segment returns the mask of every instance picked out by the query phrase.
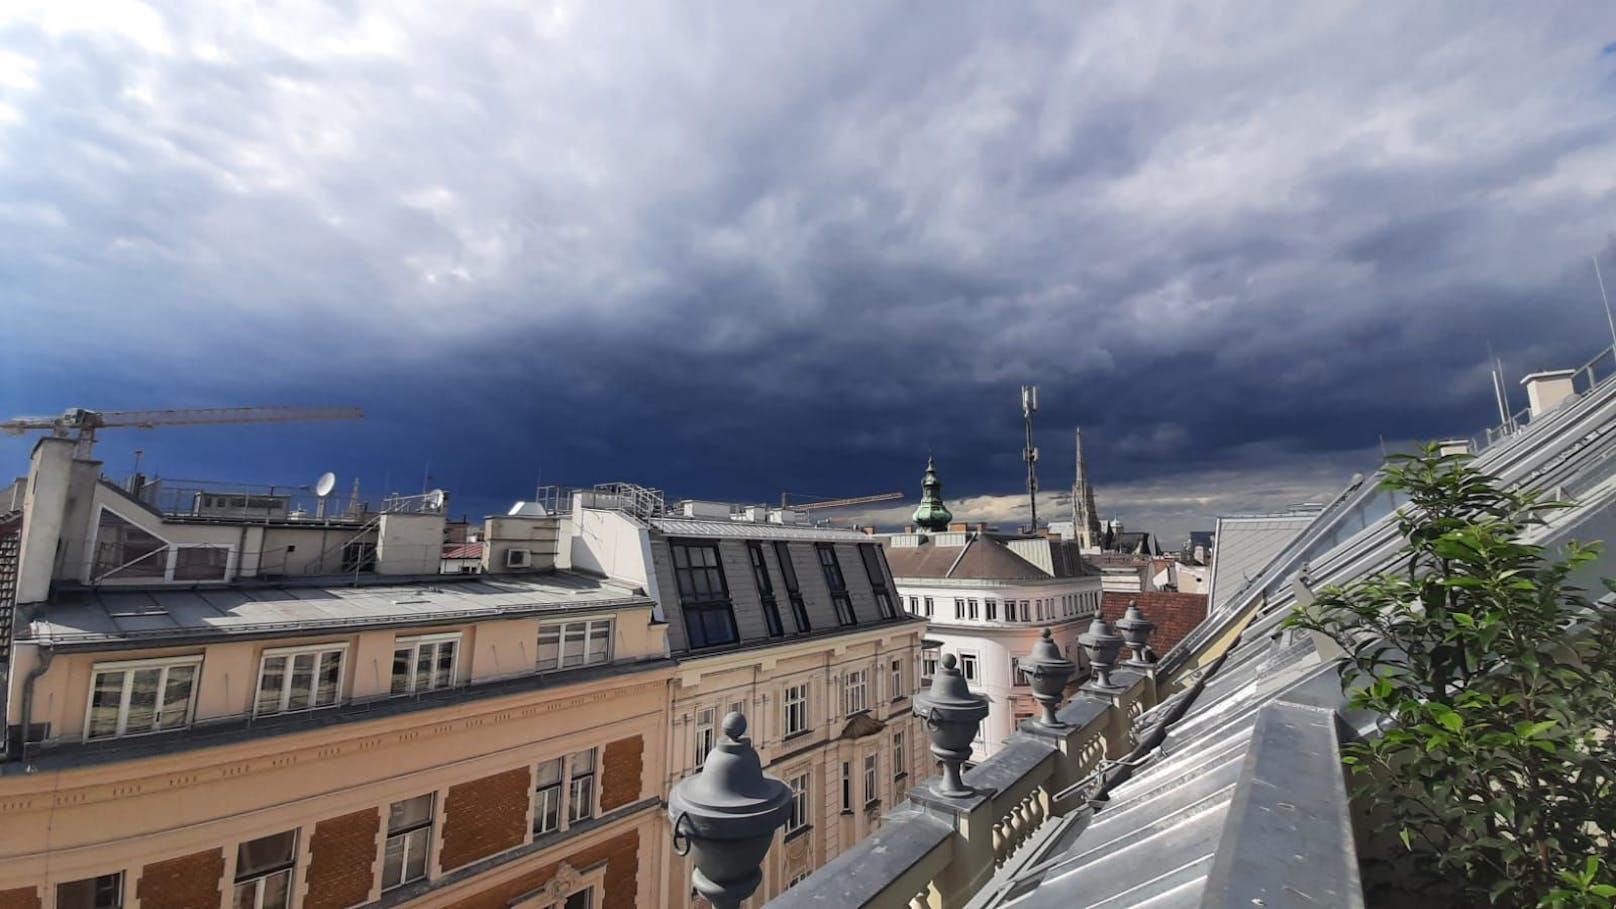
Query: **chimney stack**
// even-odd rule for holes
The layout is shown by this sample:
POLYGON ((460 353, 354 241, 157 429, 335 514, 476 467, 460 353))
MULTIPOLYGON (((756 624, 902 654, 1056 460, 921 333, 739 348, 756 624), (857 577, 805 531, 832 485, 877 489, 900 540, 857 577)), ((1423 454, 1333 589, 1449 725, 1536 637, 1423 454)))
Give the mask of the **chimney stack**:
POLYGON ((1575 369, 1545 371, 1530 374, 1523 378, 1521 384, 1526 386, 1530 409, 1530 417, 1534 419, 1556 408, 1568 399, 1575 396, 1572 378, 1575 374, 1575 369))

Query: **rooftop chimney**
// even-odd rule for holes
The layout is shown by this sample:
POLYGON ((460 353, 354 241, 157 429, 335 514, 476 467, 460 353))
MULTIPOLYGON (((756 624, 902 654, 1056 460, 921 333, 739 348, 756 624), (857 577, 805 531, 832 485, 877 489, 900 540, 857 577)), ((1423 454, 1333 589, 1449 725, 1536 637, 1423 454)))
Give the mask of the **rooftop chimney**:
POLYGON ((954 532, 961 532, 968 531, 970 528, 969 524, 965 522, 954 522, 949 524, 948 530, 954 532))
POLYGON ((1523 378, 1521 383, 1526 387, 1530 408, 1530 416, 1534 419, 1556 408, 1569 398, 1576 396, 1572 380, 1576 370, 1567 369, 1546 371, 1530 374, 1523 378))
POLYGON ((1438 447, 1439 453, 1444 456, 1456 454, 1471 454, 1470 440, 1466 439, 1448 439, 1437 443, 1438 447))

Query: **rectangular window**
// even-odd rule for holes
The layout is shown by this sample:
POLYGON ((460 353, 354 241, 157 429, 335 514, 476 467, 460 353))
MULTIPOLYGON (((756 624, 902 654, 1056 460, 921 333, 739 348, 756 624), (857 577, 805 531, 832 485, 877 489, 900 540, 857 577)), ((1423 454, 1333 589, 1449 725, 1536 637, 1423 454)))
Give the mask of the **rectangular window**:
POLYGON ((864 757, 864 797, 866 808, 878 801, 877 783, 878 771, 878 754, 871 752, 864 757))
POLYGON ((739 637, 717 543, 675 542, 670 545, 689 645, 692 650, 735 643, 739 637))
POLYGON ((234 881, 234 909, 287 909, 290 905, 293 874, 297 856, 297 831, 293 830, 239 844, 234 881))
POLYGON ((166 541, 138 527, 104 507, 100 512, 96 535, 92 577, 97 580, 108 577, 127 578, 164 578, 167 572, 168 546, 166 541))
POLYGON ((789 780, 789 785, 792 792, 792 801, 785 832, 790 833, 808 826, 810 816, 809 807, 809 774, 803 774, 789 780))
POLYGON ((967 682, 973 682, 977 681, 977 655, 965 653, 959 653, 959 662, 962 675, 967 682))
POLYGON ((966 615, 964 598, 954 598, 954 618, 961 621, 966 615))
POLYGON ((343 547, 341 557, 341 572, 346 573, 371 572, 375 570, 377 546, 374 542, 356 542, 348 542, 343 547))
POLYGON ((779 611, 761 543, 753 541, 747 543, 748 555, 761 603, 769 637, 780 637, 784 632, 779 611))
POLYGON ((841 809, 844 814, 850 814, 852 810, 852 774, 850 762, 843 761, 841 765, 841 809))
POLYGON ((807 684, 790 686, 785 689, 784 706, 785 737, 808 731, 807 701, 807 684))
POLYGON ((123 875, 121 871, 100 876, 57 885, 55 905, 60 909, 120 909, 123 905, 123 875))
POLYGON ((892 619, 896 617, 887 580, 889 573, 885 565, 884 555, 879 545, 871 543, 860 543, 859 548, 861 558, 871 585, 878 612, 882 619, 892 619))
POLYGON ((282 648, 265 651, 261 663, 254 709, 255 717, 335 705, 339 702, 343 662, 347 644, 332 646, 328 644, 301 648, 282 648))
POLYGON ((541 625, 538 637, 537 654, 537 669, 540 673, 557 669, 608 663, 612 657, 613 621, 610 617, 541 625))
POLYGON ((868 709, 868 670, 862 669, 848 673, 846 680, 846 714, 851 715, 868 709))
POLYGON ((706 708, 697 710, 694 740, 694 755, 693 766, 698 769, 702 767, 708 754, 713 750, 716 719, 716 708, 706 708))
POLYGON ((172 577, 175 580, 227 580, 230 550, 228 546, 199 545, 175 547, 172 577))
POLYGON ((907 604, 908 612, 915 615, 920 615, 919 602, 919 598, 915 596, 909 596, 907 599, 907 604))
POLYGON ((846 626, 856 624, 856 616, 853 609, 844 578, 833 544, 816 544, 816 551, 835 610, 839 625, 846 626))
POLYGON ((396 639, 390 692, 395 695, 412 694, 452 687, 456 672, 458 645, 461 635, 454 633, 396 639))
POLYGON ((98 739, 163 731, 188 726, 192 717, 194 685, 202 660, 201 656, 179 658, 98 664, 92 667, 91 692, 85 726, 85 739, 98 739))
POLYGON ((795 627, 800 634, 811 630, 811 626, 788 544, 784 542, 774 542, 775 553, 786 587, 791 606, 795 627))
POLYGON ((940 657, 938 648, 924 648, 921 653, 921 681, 922 687, 928 686, 936 674, 940 657))
POLYGON ((996 600, 992 599, 988 599, 984 601, 985 617, 987 621, 996 621, 998 617, 998 604, 996 600))
POLYGON ((533 824, 533 832, 537 835, 559 830, 562 813, 563 791, 564 759, 560 757, 540 763, 537 767, 533 824))
POLYGON ((891 691, 891 698, 894 702, 907 696, 908 692, 903 687, 902 659, 892 659, 890 663, 891 691))
POLYGON ((893 735, 892 745, 893 749, 893 757, 892 761, 894 780, 906 776, 907 761, 904 749, 904 735, 902 731, 896 731, 893 735))
POLYGON ((426 877, 428 852, 430 848, 434 818, 434 794, 428 794, 390 804, 383 865, 382 886, 383 891, 426 877))
POLYGON ((968 618, 973 621, 979 619, 979 605, 977 599, 971 598, 967 600, 968 606, 968 618))
POLYGON ((570 769, 570 777, 568 794, 568 818, 570 823, 589 818, 594 817, 596 752, 594 748, 572 754, 569 759, 570 769))
POLYGON ((558 909, 594 909, 593 886, 575 892, 568 896, 558 909))
POLYGON ((927 617, 934 617, 935 613, 934 601, 932 597, 925 597, 923 601, 924 603, 924 615, 927 617))

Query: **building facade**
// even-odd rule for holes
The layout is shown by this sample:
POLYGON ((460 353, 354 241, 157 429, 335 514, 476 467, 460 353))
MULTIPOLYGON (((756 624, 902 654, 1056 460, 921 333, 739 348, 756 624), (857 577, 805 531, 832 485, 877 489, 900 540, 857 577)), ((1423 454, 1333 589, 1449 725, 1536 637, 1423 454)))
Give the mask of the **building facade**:
MULTIPOLYGON (((921 724, 911 713, 910 698, 917 687, 923 623, 900 609, 892 576, 879 541, 860 532, 812 526, 791 512, 690 501, 669 509, 637 506, 644 498, 626 491, 574 495, 572 559, 610 579, 645 589, 661 606, 671 654, 677 662, 670 695, 670 725, 663 791, 700 769, 729 711, 743 712, 766 771, 786 781, 795 792, 792 815, 770 852, 756 900, 773 898, 880 826, 882 812, 903 798, 910 780, 929 774, 932 764, 921 724)), ((671 826, 665 826, 665 889, 657 905, 678 908, 700 904, 690 887, 690 863, 672 854, 671 826)))
POLYGON ((35 447, 23 509, 13 639, 5 655, 6 746, 0 776, 0 908, 93 909, 229 906, 275 909, 342 909, 349 906, 625 907, 656 904, 665 879, 659 843, 671 664, 655 601, 638 591, 556 566, 556 549, 538 552, 532 572, 460 577, 437 576, 442 507, 314 522, 288 514, 246 520, 220 514, 167 514, 101 478, 98 463, 74 458, 72 440, 51 438, 35 447), (325 577, 295 576, 287 566, 312 562, 337 568, 325 577))

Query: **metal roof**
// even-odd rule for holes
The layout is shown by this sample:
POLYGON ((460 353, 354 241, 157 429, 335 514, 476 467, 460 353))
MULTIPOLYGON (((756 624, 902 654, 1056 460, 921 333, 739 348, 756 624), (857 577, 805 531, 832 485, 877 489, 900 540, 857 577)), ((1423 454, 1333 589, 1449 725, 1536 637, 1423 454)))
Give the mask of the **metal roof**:
POLYGON ((38 610, 24 638, 53 646, 285 633, 304 633, 359 626, 427 624, 549 612, 653 605, 648 598, 590 575, 561 571, 540 576, 453 575, 407 583, 354 586, 241 586, 183 589, 87 589, 70 593, 38 610))
POLYGON ((654 529, 670 537, 679 537, 838 542, 848 543, 865 542, 877 542, 871 536, 856 530, 760 522, 690 518, 657 517, 648 519, 647 523, 654 529))
POLYGON ((1208 607, 1215 612, 1232 600, 1246 582, 1257 576, 1268 563, 1318 516, 1318 512, 1306 512, 1293 515, 1238 516, 1220 517, 1217 522, 1208 607))

